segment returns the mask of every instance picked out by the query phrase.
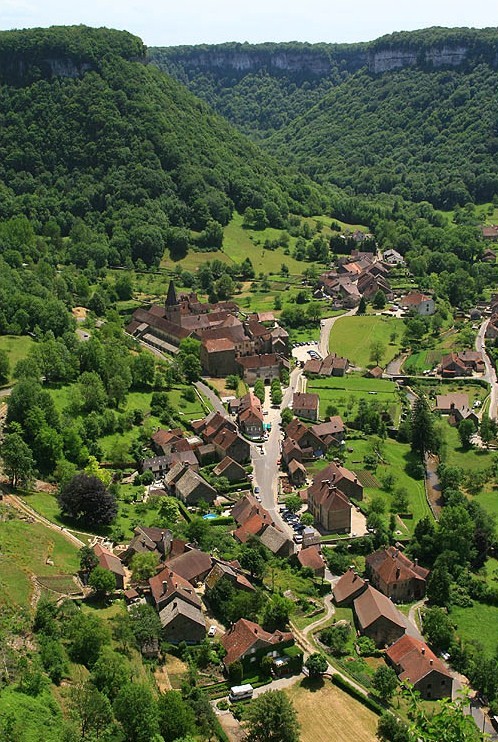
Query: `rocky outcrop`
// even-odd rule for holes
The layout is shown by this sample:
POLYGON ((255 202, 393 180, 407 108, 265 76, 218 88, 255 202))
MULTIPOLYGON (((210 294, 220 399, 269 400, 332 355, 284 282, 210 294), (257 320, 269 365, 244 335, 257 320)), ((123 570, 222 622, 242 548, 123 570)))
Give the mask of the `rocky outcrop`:
POLYGON ((457 47, 434 47, 420 52, 414 49, 395 48, 381 49, 370 54, 368 61, 369 70, 375 74, 411 66, 434 67, 458 67, 467 61, 469 49, 463 45, 457 47))

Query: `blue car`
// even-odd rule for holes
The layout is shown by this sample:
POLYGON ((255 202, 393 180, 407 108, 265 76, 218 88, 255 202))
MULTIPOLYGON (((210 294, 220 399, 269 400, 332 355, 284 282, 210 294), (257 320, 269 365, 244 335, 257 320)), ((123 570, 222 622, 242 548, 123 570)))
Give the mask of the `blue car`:
POLYGON ((260 490, 259 487, 255 487, 254 489, 254 493, 257 494, 259 494, 260 490))

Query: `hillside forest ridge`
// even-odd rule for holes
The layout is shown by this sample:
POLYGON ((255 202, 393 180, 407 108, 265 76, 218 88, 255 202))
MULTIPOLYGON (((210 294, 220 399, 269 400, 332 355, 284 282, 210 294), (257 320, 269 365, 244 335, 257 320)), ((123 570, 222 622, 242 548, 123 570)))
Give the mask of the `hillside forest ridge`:
POLYGON ((365 44, 228 44, 148 49, 131 33, 102 28, 58 27, 0 32, 0 739, 10 742, 149 742, 266 741, 285 742, 484 740, 498 738, 498 425, 498 310, 497 29, 434 28, 390 35, 365 44))

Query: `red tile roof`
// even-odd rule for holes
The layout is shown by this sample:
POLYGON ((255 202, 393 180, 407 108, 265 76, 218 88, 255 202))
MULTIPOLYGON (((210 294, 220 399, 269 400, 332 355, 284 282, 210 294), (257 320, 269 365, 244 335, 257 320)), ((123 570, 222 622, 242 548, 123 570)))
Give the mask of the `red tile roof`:
POLYGON ((406 557, 405 555, 393 546, 386 549, 381 549, 366 557, 366 564, 370 570, 378 576, 382 581, 388 585, 406 581, 412 579, 425 581, 430 571, 418 565, 417 565, 406 557))
POLYGON ((272 634, 266 631, 260 625, 241 617, 224 635, 221 639, 221 641, 227 653, 224 659, 225 667, 229 667, 232 663, 244 657, 255 644, 268 647, 288 641, 292 641, 293 637, 292 632, 285 632, 277 631, 272 634))
POLYGON ((201 576, 209 571, 212 565, 212 560, 210 555, 194 548, 178 556, 168 560, 167 564, 170 569, 181 577, 190 582, 195 581, 201 576))
POLYGON ((99 566, 121 576, 125 577, 125 572, 122 564, 119 558, 110 551, 106 549, 98 543, 94 547, 94 552, 99 562, 99 566))
POLYGON ((303 549, 298 553, 297 558, 301 566, 310 568, 314 571, 318 571, 324 569, 325 565, 325 562, 318 546, 314 545, 303 549))
POLYGON ((406 628, 406 622, 403 616, 395 607, 391 600, 370 585, 359 597, 354 600, 354 609, 360 626, 362 630, 368 627, 381 617, 388 619, 393 623, 403 628, 406 628))
POLYGON ((166 599, 175 594, 188 601, 200 606, 201 601, 193 590, 191 583, 178 574, 172 571, 170 567, 167 567, 153 577, 149 579, 150 590, 156 605, 166 599))
POLYGON ((333 595, 337 604, 353 599, 366 588, 366 582, 359 576, 354 568, 349 568, 340 578, 333 589, 333 595))
POLYGON ((431 672, 436 671, 448 677, 452 677, 444 664, 436 656, 424 642, 406 634, 395 642, 385 651, 391 661, 398 669, 400 679, 408 681, 414 685, 431 672))
POLYGON ((294 392, 293 397, 293 409, 298 412, 298 411, 303 409, 318 410, 319 404, 319 395, 314 393, 308 393, 294 392))

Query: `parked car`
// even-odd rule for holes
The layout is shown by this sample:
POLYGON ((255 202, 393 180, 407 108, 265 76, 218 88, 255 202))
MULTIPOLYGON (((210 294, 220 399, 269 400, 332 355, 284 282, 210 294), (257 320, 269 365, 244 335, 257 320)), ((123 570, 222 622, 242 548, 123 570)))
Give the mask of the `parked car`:
POLYGON ((293 538, 294 542, 297 544, 301 544, 303 541, 303 536, 299 534, 295 534, 293 538))
POLYGON ((217 629, 218 628, 214 625, 211 625, 208 631, 208 637, 214 637, 216 633, 217 629))
POLYGON ((254 492, 255 494, 259 494, 260 490, 260 488, 256 486, 254 489, 254 492))

